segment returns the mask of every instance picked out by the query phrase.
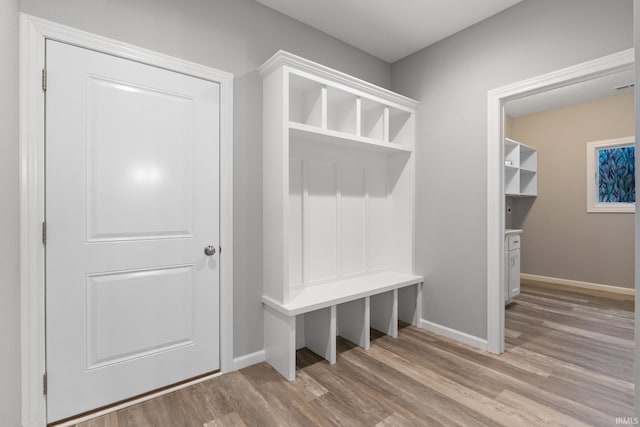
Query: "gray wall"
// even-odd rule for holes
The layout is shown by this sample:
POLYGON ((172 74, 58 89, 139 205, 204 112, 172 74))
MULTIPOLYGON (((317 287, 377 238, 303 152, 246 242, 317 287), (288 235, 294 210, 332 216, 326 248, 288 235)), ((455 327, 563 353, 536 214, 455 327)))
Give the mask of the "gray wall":
MULTIPOLYGON (((256 68, 278 50, 284 49, 388 88, 390 81, 390 65, 337 40, 263 6, 252 0, 141 0, 137 1, 123 0, 21 0, 21 10, 26 13, 234 73, 234 245, 234 355, 239 356, 263 349, 261 296, 262 288, 262 183, 262 84, 256 68)), ((2 224, 9 230, 14 230, 17 226, 15 218, 2 224)))
POLYGON ((427 320, 482 338, 486 338, 487 243, 486 222, 487 91, 508 84, 628 48, 633 47, 633 21, 632 0, 527 0, 491 18, 392 64, 392 90, 422 101, 417 116, 416 261, 417 271, 425 275, 423 317, 427 320))
POLYGON ((20 401, 21 397, 20 366, 19 290, 19 213, 18 132, 18 18, 19 0, 0 0, 0 201, 0 295, 0 424, 12 427, 20 425, 20 401))
POLYGON ((591 102, 519 117, 511 119, 510 133, 504 132, 507 136, 537 149, 538 153, 538 198, 507 198, 507 204, 513 207, 512 213, 507 216, 507 228, 523 228, 521 247, 521 272, 530 274, 630 288, 634 288, 634 256, 635 250, 634 215, 626 213, 586 213, 587 190, 585 153, 588 142, 631 136, 635 135, 634 97, 632 92, 591 102))

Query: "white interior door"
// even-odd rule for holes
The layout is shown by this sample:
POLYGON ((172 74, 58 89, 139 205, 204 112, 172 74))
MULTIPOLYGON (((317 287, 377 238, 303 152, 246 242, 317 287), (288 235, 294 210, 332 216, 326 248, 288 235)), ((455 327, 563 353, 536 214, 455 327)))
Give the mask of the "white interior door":
POLYGON ((219 84, 58 42, 47 41, 46 144, 46 350, 48 379, 47 418, 51 422, 109 404, 186 379, 219 369, 219 84), (203 249, 211 244, 217 253, 208 256, 203 249))

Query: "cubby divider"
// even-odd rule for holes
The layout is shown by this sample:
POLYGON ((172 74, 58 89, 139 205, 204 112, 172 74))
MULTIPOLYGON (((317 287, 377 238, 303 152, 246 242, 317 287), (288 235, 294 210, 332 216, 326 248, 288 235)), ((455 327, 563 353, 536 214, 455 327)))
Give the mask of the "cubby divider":
POLYGON ((385 141, 385 133, 384 118, 385 106, 374 101, 363 99, 361 103, 361 135, 364 137, 382 141, 385 141))
POLYGON ((395 290, 371 296, 370 306, 371 314, 371 328, 377 330, 393 337, 397 337, 398 331, 398 289, 393 289, 395 290))
POLYGON ((411 127, 412 123, 411 118, 413 113, 395 108, 389 108, 389 133, 388 140, 390 142, 402 145, 409 143, 412 138, 412 131, 411 127))
POLYGON ((369 349, 370 345, 370 298, 366 297, 338 305, 337 319, 338 327, 338 335, 359 346, 365 349, 369 349))
POLYGON ((356 112, 357 96, 354 94, 338 89, 331 87, 327 87, 327 128, 336 131, 356 135, 357 116, 356 112))
POLYGON ((328 361, 331 364, 335 364, 336 360, 336 305, 309 312, 304 314, 305 342, 305 346, 328 361))
POLYGON ((422 288, 420 283, 419 284, 398 289, 398 320, 405 322, 414 326, 419 326, 422 303, 422 288))
POLYGON ((321 127, 323 122, 323 90, 325 90, 321 84, 292 73, 290 76, 289 99, 289 119, 293 122, 304 124, 312 126, 321 127))

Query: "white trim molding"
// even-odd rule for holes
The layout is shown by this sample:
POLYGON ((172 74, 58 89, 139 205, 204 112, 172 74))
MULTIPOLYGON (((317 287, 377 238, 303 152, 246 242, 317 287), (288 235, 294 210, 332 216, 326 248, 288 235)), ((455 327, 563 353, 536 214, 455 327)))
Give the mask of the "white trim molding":
POLYGON ((256 352, 237 357, 233 359, 233 370, 235 371, 266 361, 265 350, 261 350, 256 352))
POLYGON ((454 340, 485 351, 487 350, 487 340, 468 334, 464 332, 422 319, 420 319, 419 324, 420 328, 428 331, 454 340))
POLYGON ((611 149, 624 147, 635 146, 635 136, 626 137, 606 140, 587 142, 586 146, 586 168, 587 174, 586 178, 587 200, 587 212, 592 213, 635 213, 635 203, 623 203, 599 202, 598 197, 599 165, 596 159, 598 156, 598 151, 604 149, 611 149))
POLYGON ((45 370, 45 348, 44 247, 41 240, 45 209, 44 196, 44 94, 41 87, 41 74, 45 64, 45 40, 50 39, 219 83, 220 87, 220 245, 224 251, 220 259, 220 351, 221 373, 233 370, 233 180, 233 75, 228 73, 48 21, 21 13, 20 20, 20 254, 22 385, 22 425, 26 427, 46 426, 46 400, 42 389, 45 370))
POLYGON ((503 130, 504 126, 504 105, 507 101, 565 86, 623 70, 634 69, 634 48, 626 50, 526 80, 488 91, 487 105, 488 109, 487 146, 487 332, 488 351, 498 354, 504 352, 504 310, 503 291, 505 279, 503 253, 505 223, 503 130))
POLYGON ((257 69, 263 78, 270 74, 281 66, 284 65, 306 73, 310 73, 309 77, 315 76, 341 84, 353 89, 354 88, 373 96, 387 100, 391 100, 399 105, 412 109, 416 109, 419 105, 418 101, 409 98, 347 74, 290 53, 284 50, 280 50, 257 69))
MULTIPOLYGON (((609 285, 587 282, 538 275, 521 273, 521 279, 536 282, 542 282, 578 288, 600 291, 624 295, 635 296, 635 289, 609 285)), ((530 284, 535 285, 535 282, 530 284)))

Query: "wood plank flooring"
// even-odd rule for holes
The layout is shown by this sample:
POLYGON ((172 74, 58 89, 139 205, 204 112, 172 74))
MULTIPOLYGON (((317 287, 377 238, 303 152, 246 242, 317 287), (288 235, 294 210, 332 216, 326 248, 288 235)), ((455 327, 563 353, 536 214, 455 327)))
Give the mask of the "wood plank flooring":
POLYGON ((506 353, 496 356, 413 327, 402 327, 396 339, 373 332, 371 350, 365 351, 339 338, 337 364, 332 366, 305 348, 297 353, 297 379, 290 384, 265 362, 77 425, 83 427, 210 426, 414 426, 428 425, 493 426, 581 425, 614 426, 618 417, 632 416, 634 327, 633 318, 633 301, 628 298, 592 292, 583 293, 541 285, 523 285, 521 295, 506 312, 506 353))

